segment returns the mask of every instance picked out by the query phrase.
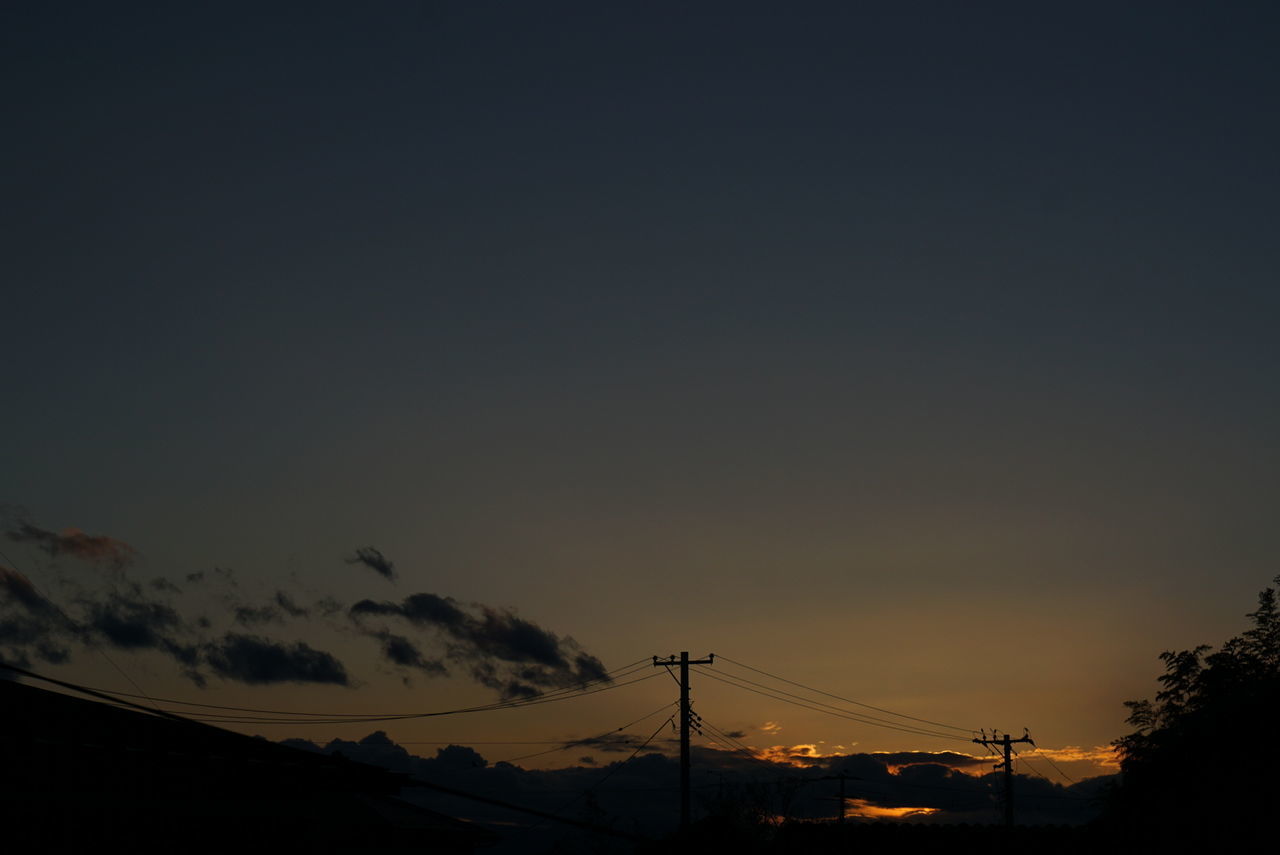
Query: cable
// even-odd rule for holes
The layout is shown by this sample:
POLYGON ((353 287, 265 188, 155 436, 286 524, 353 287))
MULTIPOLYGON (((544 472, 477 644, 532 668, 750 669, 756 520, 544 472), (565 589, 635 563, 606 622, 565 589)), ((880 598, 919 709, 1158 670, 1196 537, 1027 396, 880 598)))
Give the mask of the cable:
POLYGON ((400 721, 469 713, 522 708, 582 697, 631 685, 655 678, 660 675, 655 673, 629 681, 612 684, 584 691, 578 691, 512 702, 431 712, 345 718, 315 719, 261 718, 211 715, 200 717, 192 716, 193 720, 229 723, 267 725, 326 725, 372 723, 388 721, 400 721))
POLYGON ((829 693, 788 679, 737 661, 722 654, 718 654, 718 658, 738 666, 792 685, 825 695, 832 698, 880 712, 924 723, 968 733, 972 732, 972 728, 964 728, 948 724, 916 717, 861 702, 829 693))
POLYGON ((1062 777, 1073 785, 1081 783, 1067 775, 1047 754, 1042 753, 1038 747, 1037 749, 1037 758, 1042 758, 1048 762, 1058 773, 1062 777))
POLYGON ((61 616, 70 626, 76 630, 82 642, 86 642, 93 650, 101 656, 136 689, 138 693, 135 697, 141 697, 149 701, 153 700, 146 695, 136 681, 115 662, 100 645, 92 643, 92 634, 81 624, 72 618, 54 601, 38 587, 32 581, 29 576, 19 570, 16 563, 1 550, 0 557, 4 559, 14 571, 19 573, 31 586, 33 590, 61 616))
POLYGON ((921 729, 882 723, 848 711, 817 701, 811 701, 781 690, 763 690, 739 683, 742 678, 725 677, 702 669, 696 669, 699 674, 742 689, 779 701, 815 711, 865 724, 913 734, 963 742, 970 741, 961 737, 921 729))
POLYGON ((703 719, 701 725, 712 733, 708 734, 703 733, 704 738, 716 743, 731 753, 737 753, 754 762, 766 767, 776 774, 779 770, 774 762, 758 756, 754 750, 740 741, 703 719))
POLYGON ((621 727, 610 730, 598 735, 581 739, 558 743, 558 747, 507 759, 499 762, 513 763, 517 761, 570 749, 577 746, 586 745, 605 738, 611 735, 625 731, 637 724, 679 703, 675 701, 664 704, 655 710, 621 727))
MULTIPOLYGON (((1022 756, 1016 749, 1013 749, 1014 754, 1018 756, 1024 764, 1036 775, 1043 779, 1052 786, 1057 788, 1062 789, 1062 785, 1051 780, 1032 765, 1027 758, 1022 756)), ((1061 794, 1063 795, 1033 796, 1035 798, 1057 798, 1084 801, 1092 801, 1090 797, 1061 794)), ((1043 755, 1037 754, 1037 759, 1043 758, 1049 762, 1057 769, 1056 764, 1053 764, 1051 759, 1043 755)), ((1058 769, 1059 774, 1067 776, 1058 769)), ((1078 782, 1071 781, 1073 784, 1078 782)))
MULTIPOLYGON (((875 717, 842 709, 824 702, 809 699, 784 690, 776 689, 757 682, 733 675, 724 675, 728 678, 742 683, 746 683, 769 692, 775 692, 808 703, 814 704, 844 713, 866 723, 880 722, 880 726, 885 726, 897 729, 913 726, 899 724, 875 717)), ((910 732, 926 735, 932 735, 952 739, 957 738, 949 734, 943 734, 921 728, 913 728, 910 732)))
MULTIPOLYGON (((556 809, 555 813, 561 813, 606 781, 620 768, 636 757, 658 734, 661 730, 674 721, 674 715, 665 721, 642 743, 638 746, 626 760, 611 765, 604 776, 580 792, 561 806, 556 809)), ((542 825, 541 821, 524 829, 523 833, 530 833, 542 825)), ((658 710, 643 717, 647 718, 666 708, 672 704, 667 704, 658 710)))
MULTIPOLYGON (((160 702, 193 707, 252 713, 263 713, 265 717, 225 716, 214 713, 205 714, 208 719, 241 720, 247 723, 310 723, 305 719, 312 718, 330 719, 327 723, 357 723, 361 721, 380 721, 524 706, 582 693, 584 688, 603 682, 606 678, 612 680, 633 674, 640 670, 634 663, 609 672, 605 677, 533 696, 471 707, 425 713, 323 713, 258 709, 217 705, 171 699, 159 699, 160 702), (274 719, 265 716, 278 716, 282 718, 274 719), (300 720, 289 718, 297 716, 300 720)), ((122 697, 138 697, 124 692, 109 692, 122 697)))
MULTIPOLYGON (((502 709, 519 708, 585 696, 641 682, 659 676, 655 673, 622 683, 614 682, 604 686, 584 691, 572 688, 559 690, 531 698, 480 706, 432 712, 322 719, 256 718, 212 714, 204 716, 182 716, 160 707, 140 707, 150 712, 188 721, 228 724, 232 723, 265 725, 336 724, 353 724, 414 719, 502 709)), ((105 692, 80 685, 57 680, 0 662, 0 666, 33 678, 48 682, 79 692, 92 695, 108 702, 136 707, 140 705, 105 692)))
MULTIPOLYGON (((164 703, 191 707, 287 717, 291 716, 357 720, 364 719, 377 720, 424 715, 447 714, 453 712, 493 709, 526 704, 556 695, 576 692, 584 688, 604 682, 615 681, 643 670, 641 664, 647 665, 649 661, 642 659, 607 672, 604 676, 565 687, 547 691, 528 698, 516 699, 437 713, 341 713, 280 710, 219 705, 165 698, 146 698, 157 703, 164 703)), ((143 697, 147 696, 101 689, 94 690, 124 697, 143 697)))

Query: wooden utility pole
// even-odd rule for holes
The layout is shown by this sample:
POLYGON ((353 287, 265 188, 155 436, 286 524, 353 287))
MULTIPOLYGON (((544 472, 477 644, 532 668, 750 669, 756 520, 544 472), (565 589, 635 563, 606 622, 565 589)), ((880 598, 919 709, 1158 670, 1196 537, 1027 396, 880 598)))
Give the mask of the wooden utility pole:
POLYGON ((1003 734, 1002 738, 996 739, 994 730, 991 739, 986 739, 984 730, 984 738, 973 738, 973 742, 988 746, 999 746, 1003 748, 1003 764, 998 764, 997 768, 1003 767, 1005 784, 1004 790, 1005 810, 1005 824, 1007 828, 1012 828, 1014 824, 1014 795, 1012 769, 1012 744, 1017 743, 1034 743, 1029 734, 1024 731, 1024 736, 1016 739, 1011 739, 1008 733, 1003 734))
POLYGON ((839 824, 844 824, 846 820, 845 816, 846 794, 846 780, 863 780, 855 776, 850 776, 843 770, 839 775, 831 776, 824 776, 814 779, 820 781, 836 780, 840 781, 838 814, 836 819, 839 824))
POLYGON ((685 829, 689 825, 691 809, 690 784, 690 729, 691 709, 689 695, 689 665, 713 664, 715 654, 709 654, 706 659, 690 660, 688 651, 682 651, 677 658, 674 654, 663 660, 654 654, 653 665, 669 668, 676 665, 680 666, 680 719, 681 779, 681 814, 680 827, 685 829))

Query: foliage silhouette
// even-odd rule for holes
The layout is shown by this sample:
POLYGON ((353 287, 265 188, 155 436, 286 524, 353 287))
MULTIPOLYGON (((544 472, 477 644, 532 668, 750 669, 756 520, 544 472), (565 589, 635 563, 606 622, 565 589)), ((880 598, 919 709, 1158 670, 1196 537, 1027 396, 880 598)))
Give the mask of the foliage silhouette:
POLYGON ((1280 800, 1280 752, 1273 737, 1280 694, 1280 611, 1275 588, 1268 587, 1259 594, 1257 609, 1248 614, 1252 628, 1224 643, 1216 653, 1207 645, 1161 655, 1165 668, 1155 700, 1127 701, 1128 723, 1136 730, 1114 742, 1121 755, 1122 779, 1109 796, 1105 822, 1131 834, 1160 836, 1176 842, 1175 849, 1193 847, 1223 834, 1268 825, 1280 800))

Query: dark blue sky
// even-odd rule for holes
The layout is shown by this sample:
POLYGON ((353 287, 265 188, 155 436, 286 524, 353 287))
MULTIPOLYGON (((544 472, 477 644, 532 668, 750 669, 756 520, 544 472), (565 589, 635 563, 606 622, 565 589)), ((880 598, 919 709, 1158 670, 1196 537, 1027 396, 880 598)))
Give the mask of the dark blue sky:
POLYGON ((341 556, 374 542, 423 590, 523 608, 611 661, 687 646, 729 649, 786 636, 785 660, 823 649, 815 674, 848 674, 831 636, 879 646, 890 626, 902 636, 853 693, 971 716, 1062 685, 1079 704, 1030 704, 1070 741, 1102 743, 1122 729, 1121 700, 1144 693, 1159 650, 1223 638, 1276 567, 1277 399, 1278 12, 1263 3, 892 3, 270 4, 29 4, 3 12, 5 332, 9 348, 2 497, 50 529, 74 526, 134 543, 158 575, 226 564, 266 580, 294 573, 316 589, 355 588, 341 556), (948 684, 977 655, 1015 658, 999 697, 948 684), (973 617, 998 606, 1034 644, 1010 655, 1005 632, 973 617))

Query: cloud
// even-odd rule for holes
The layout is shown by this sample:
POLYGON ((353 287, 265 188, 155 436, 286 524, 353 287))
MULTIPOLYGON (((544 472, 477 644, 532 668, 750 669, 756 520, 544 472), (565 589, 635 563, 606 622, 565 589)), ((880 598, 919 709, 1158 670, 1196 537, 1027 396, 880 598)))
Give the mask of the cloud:
POLYGON ((113 645, 123 649, 158 648, 163 646, 170 633, 183 628, 183 621, 174 609, 164 604, 139 598, 131 599, 118 593, 110 593, 105 600, 87 602, 87 617, 84 624, 88 629, 104 638, 113 645))
MULTIPOLYGON (((396 602, 363 599, 350 608, 327 596, 305 606, 280 588, 268 597, 251 595, 252 586, 240 584, 233 570, 217 566, 186 574, 182 586, 156 575, 141 583, 129 577, 137 550, 113 537, 88 535, 71 527, 58 534, 21 518, 4 524, 8 539, 32 545, 53 557, 62 556, 111 565, 117 572, 78 580, 66 578, 66 614, 40 595, 28 579, 16 571, 0 567, 0 654, 19 665, 35 658, 54 663, 66 662, 78 646, 104 645, 124 651, 157 653, 174 661, 188 679, 203 687, 209 675, 250 684, 297 682, 349 685, 353 682, 341 660, 302 641, 271 639, 269 630, 304 618, 321 628, 357 631, 378 641, 382 660, 394 667, 433 677, 459 673, 497 691, 504 699, 530 697, 549 689, 610 680, 603 664, 569 637, 558 635, 508 609, 463 603, 434 593, 418 592, 396 602), (199 586, 200 611, 185 613, 184 587, 199 586), (403 625, 427 635, 426 639, 404 632, 403 625)), ((395 577, 394 566, 377 548, 364 547, 349 562, 363 564, 388 579, 395 577)))
POLYGON ((4 595, 6 600, 18 604, 28 612, 43 614, 56 612, 56 608, 35 590, 34 586, 26 576, 16 571, 0 565, 0 594, 4 595))
POLYGON ((245 626, 274 623, 284 623, 281 613, 275 606, 268 604, 263 606, 237 606, 234 611, 234 620, 238 623, 245 626))
POLYGON ((839 755, 833 752, 824 753, 817 744, 809 743, 789 746, 779 745, 766 748, 758 752, 757 756, 772 762, 795 766, 809 766, 839 755))
POLYGON ((234 620, 241 625, 248 626, 264 624, 285 624, 289 618, 309 617, 309 610, 299 606, 283 591, 277 590, 273 598, 268 602, 261 605, 239 605, 234 608, 234 620))
MULTIPOLYGON (((103 645, 130 652, 154 651, 173 660, 188 679, 203 687, 206 668, 228 680, 252 683, 317 682, 348 685, 350 681, 342 664, 330 654, 301 643, 283 644, 263 637, 229 633, 215 641, 207 641, 207 630, 214 624, 204 616, 189 621, 172 604, 170 597, 181 592, 176 585, 159 578, 144 584, 131 580, 123 567, 108 577, 95 577, 96 589, 67 581, 73 592, 66 613, 40 594, 27 577, 17 571, 0 566, 0 651, 7 662, 28 667, 33 658, 58 665, 71 660, 73 645, 103 645)), ((34 543, 52 555, 66 553, 119 563, 125 553, 114 539, 55 535, 26 522, 8 534, 11 538, 34 543)), ((282 622, 309 614, 279 589, 266 604, 236 604, 231 596, 221 598, 233 619, 242 626, 282 622)), ((236 587, 230 572, 216 569, 212 577, 228 588, 236 587)), ((430 663, 424 660, 419 668, 430 671, 430 663)))
POLYGON ((1074 762, 1087 763, 1099 768, 1120 770, 1120 763, 1119 752, 1113 744, 1086 749, 1078 746, 1069 746, 1059 749, 1036 748, 1030 756, 1042 756, 1056 762, 1074 762))
POLYGON ((361 564, 373 570, 388 580, 394 580, 396 576, 394 563, 388 559, 376 548, 370 546, 357 549, 353 557, 346 559, 347 564, 361 564))
POLYGON ((918 765, 930 764, 943 766, 957 771, 980 775, 988 771, 987 766, 994 761, 991 756, 977 756, 953 751, 932 752, 906 751, 904 752, 874 752, 872 755, 884 763, 892 772, 918 765))
POLYGON ((251 684, 298 683, 318 683, 350 685, 349 678, 341 662, 328 652, 317 650, 302 642, 296 642, 291 645, 256 636, 228 633, 218 642, 207 645, 203 650, 205 661, 214 672, 225 679, 251 684))
MULTIPOLYGON (((877 822, 994 824, 1001 819, 996 791, 1004 776, 972 777, 937 764, 918 764, 895 774, 875 755, 862 753, 823 758, 821 762, 803 768, 746 757, 743 753, 694 745, 692 779, 695 814, 773 820, 784 815, 796 820, 831 820, 843 785, 850 821, 877 822)), ((592 791, 595 805, 607 823, 657 836, 670 830, 673 817, 671 785, 678 773, 678 760, 654 748, 630 759, 634 747, 606 764, 580 748, 591 740, 565 741, 563 758, 575 764, 559 768, 525 768, 510 762, 490 762, 475 748, 457 744, 437 749, 433 756, 413 756, 378 732, 357 742, 336 740, 319 750, 366 762, 380 763, 427 781, 501 799, 518 791, 525 806, 561 813, 566 792, 592 791), (606 775, 610 786, 598 786, 606 775)), ((1097 779, 1067 788, 1021 774, 1015 777, 1020 815, 1027 823, 1080 824, 1096 815, 1096 806, 1091 799, 1107 779, 1097 779)), ((471 821, 519 823, 512 815, 473 801, 447 801, 436 793, 427 804, 471 821)), ((549 848, 567 832, 557 828, 545 847, 533 842, 526 827, 521 840, 530 851, 549 848)), ((633 744, 644 738, 627 735, 633 744)), ((316 748, 297 740, 292 743, 316 748)))
POLYGON ((274 600, 275 604, 287 615, 294 618, 303 617, 309 617, 309 610, 299 606, 282 590, 277 590, 274 600))
POLYGON ((158 577, 151 580, 150 585, 154 589, 163 593, 176 594, 180 594, 181 590, 178 586, 168 579, 162 577, 158 577))
POLYGON ((70 650, 64 645, 74 636, 74 630, 60 610, 36 591, 29 579, 17 571, 0 565, 0 642, 5 660, 20 667, 31 667, 31 656, 52 664, 62 664, 70 658, 70 650))
POLYGON ((423 672, 430 676, 447 676, 449 672, 445 664, 441 661, 424 657, 419 649, 407 638, 388 632, 381 632, 376 635, 383 643, 383 653, 386 659, 399 666, 414 668, 423 672))
POLYGON ((20 520, 15 527, 6 532, 6 536, 12 541, 19 543, 30 543, 43 550, 51 557, 67 554, 82 560, 105 563, 116 570, 131 564, 138 551, 125 542, 106 536, 93 536, 74 528, 67 528, 58 533, 41 528, 25 520, 20 520))
POLYGON ((352 620, 368 634, 382 639, 382 632, 365 628, 363 620, 376 617, 402 619, 419 628, 436 630, 445 638, 447 659, 469 665, 472 679, 500 692, 504 698, 529 697, 546 688, 608 679, 606 670, 599 659, 583 651, 571 638, 558 636, 508 609, 495 609, 478 603, 467 609, 451 598, 423 592, 410 595, 400 603, 361 600, 348 610, 352 620))

